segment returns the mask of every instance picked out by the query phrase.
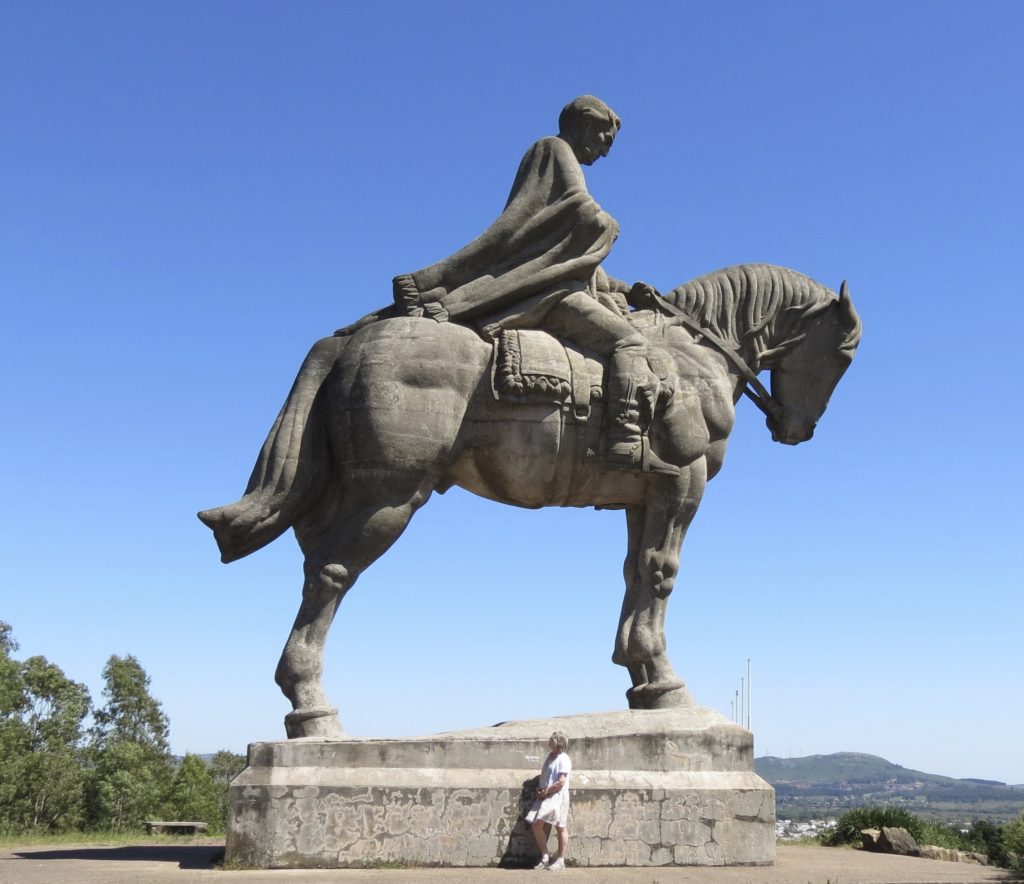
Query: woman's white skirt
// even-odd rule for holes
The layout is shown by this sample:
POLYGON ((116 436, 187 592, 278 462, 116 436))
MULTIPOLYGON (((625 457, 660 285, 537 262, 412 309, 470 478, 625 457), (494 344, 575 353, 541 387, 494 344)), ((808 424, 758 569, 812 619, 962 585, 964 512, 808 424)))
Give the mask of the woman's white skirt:
POLYGON ((531 824, 536 820, 552 824, 560 828, 566 827, 569 809, 569 788, 563 788, 558 792, 543 799, 536 799, 525 817, 526 821, 531 824))

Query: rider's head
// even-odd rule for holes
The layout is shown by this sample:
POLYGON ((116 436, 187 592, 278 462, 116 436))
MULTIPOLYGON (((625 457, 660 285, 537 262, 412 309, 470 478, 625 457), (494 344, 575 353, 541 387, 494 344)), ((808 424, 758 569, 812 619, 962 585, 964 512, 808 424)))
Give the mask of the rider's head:
POLYGON ((621 120, 604 102, 594 96, 584 95, 573 100, 563 108, 559 117, 559 134, 571 147, 580 164, 589 165, 608 153, 616 135, 621 126, 621 120))

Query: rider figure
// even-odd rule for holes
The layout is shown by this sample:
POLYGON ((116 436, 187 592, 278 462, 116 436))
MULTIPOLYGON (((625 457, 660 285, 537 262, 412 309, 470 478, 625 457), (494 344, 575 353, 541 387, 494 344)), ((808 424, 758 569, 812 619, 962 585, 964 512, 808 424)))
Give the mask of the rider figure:
POLYGON ((659 395, 666 396, 648 363, 646 339, 629 323, 624 301, 635 306, 650 306, 657 293, 643 282, 632 286, 610 277, 599 267, 618 234, 618 224, 589 194, 581 167, 607 155, 622 122, 605 103, 592 96, 582 96, 567 104, 559 116, 559 135, 542 138, 524 156, 503 212, 482 235, 446 259, 410 274, 398 275, 393 282, 395 303, 408 315, 470 324, 493 336, 510 328, 542 328, 609 360, 607 464, 617 468, 677 474, 677 468, 658 459, 648 448, 641 423, 641 399, 646 400, 648 419, 659 395))

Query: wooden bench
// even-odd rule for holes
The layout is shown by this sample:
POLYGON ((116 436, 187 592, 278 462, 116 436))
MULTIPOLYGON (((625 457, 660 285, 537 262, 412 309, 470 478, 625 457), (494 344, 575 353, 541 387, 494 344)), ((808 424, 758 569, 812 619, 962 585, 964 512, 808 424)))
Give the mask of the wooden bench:
POLYGON ((144 821, 148 834, 198 834, 207 832, 208 826, 207 822, 195 821, 144 821))

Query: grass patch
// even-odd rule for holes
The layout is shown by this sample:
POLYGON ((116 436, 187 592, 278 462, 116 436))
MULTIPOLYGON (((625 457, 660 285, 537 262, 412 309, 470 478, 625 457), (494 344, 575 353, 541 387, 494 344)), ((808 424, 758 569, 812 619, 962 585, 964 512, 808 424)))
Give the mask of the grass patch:
POLYGON ((249 871, 258 870, 259 867, 236 860, 227 860, 224 851, 221 851, 214 859, 212 864, 215 870, 220 871, 249 871))

